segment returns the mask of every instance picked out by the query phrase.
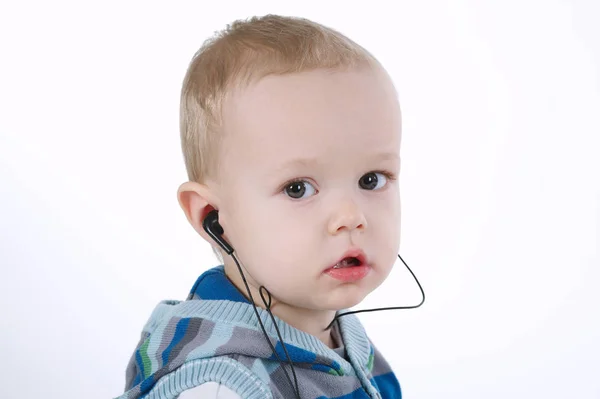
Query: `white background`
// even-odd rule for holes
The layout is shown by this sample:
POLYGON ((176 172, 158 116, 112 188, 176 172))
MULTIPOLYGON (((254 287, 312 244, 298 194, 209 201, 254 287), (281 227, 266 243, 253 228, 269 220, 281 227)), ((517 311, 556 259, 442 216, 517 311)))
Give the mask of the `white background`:
MULTIPOLYGON (((370 1, 366 2, 194 1, 104 1, 3 2, 0 8, 0 356, 0 398, 110 398, 122 393, 126 365, 152 308, 162 299, 184 299, 199 273, 217 264, 209 247, 188 224, 176 200, 176 189, 186 179, 178 132, 179 89, 188 63, 205 38, 235 19, 272 13, 307 17, 340 30, 373 52, 386 65, 399 90, 404 114, 401 186, 403 216, 401 254, 426 288, 427 300, 422 308, 360 315, 370 336, 395 369, 407 399, 460 398, 600 398, 600 259, 598 254, 600 142, 600 8, 597 1, 370 1)), ((387 281, 360 306, 408 306, 419 301, 419 293, 405 268, 400 263, 387 281)))

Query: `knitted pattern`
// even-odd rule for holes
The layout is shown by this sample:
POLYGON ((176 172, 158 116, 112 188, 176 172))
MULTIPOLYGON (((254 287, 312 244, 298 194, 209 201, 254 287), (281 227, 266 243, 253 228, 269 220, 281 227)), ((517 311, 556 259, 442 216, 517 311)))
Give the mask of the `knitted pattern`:
MULTIPOLYGON (((256 307, 271 341, 283 363, 279 363, 267 342, 258 322, 252 305, 227 278, 222 265, 204 272, 197 280, 186 301, 170 300, 162 301, 157 305, 143 329, 140 340, 127 366, 125 392, 118 399, 176 399, 181 392, 209 381, 220 383, 235 391, 244 399, 295 398, 293 389, 285 376, 284 366, 293 382, 293 376, 271 318, 267 311, 256 307)), ((294 366, 302 399, 351 399, 368 398, 401 399, 401 391, 398 381, 388 364, 372 343, 355 314, 339 318, 340 332, 347 356, 344 358, 313 336, 295 328, 275 316, 275 320, 294 366)))

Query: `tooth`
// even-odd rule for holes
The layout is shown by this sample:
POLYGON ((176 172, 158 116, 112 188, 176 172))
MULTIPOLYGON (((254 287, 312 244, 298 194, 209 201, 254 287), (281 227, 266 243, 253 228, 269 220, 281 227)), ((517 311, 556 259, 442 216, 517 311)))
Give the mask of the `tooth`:
POLYGON ((344 266, 353 266, 354 264, 354 260, 349 258, 345 259, 342 262, 344 266))

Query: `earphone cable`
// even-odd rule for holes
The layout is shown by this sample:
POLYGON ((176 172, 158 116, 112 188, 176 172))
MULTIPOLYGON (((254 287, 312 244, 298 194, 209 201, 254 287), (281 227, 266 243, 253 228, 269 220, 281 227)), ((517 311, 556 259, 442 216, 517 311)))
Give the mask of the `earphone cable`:
MULTIPOLYGON (((207 214, 202 223, 204 229, 226 253, 230 255, 234 260, 240 273, 253 307, 254 311, 262 330, 273 353, 281 365, 286 377, 294 392, 297 399, 301 399, 300 396, 299 388, 294 366, 278 327, 271 309, 272 296, 266 287, 262 286, 258 289, 267 311, 270 316, 278 337, 291 368, 294 379, 294 384, 291 380, 287 371, 283 366, 283 362, 279 356, 268 335, 260 317, 250 289, 243 272, 240 263, 234 253, 234 249, 222 236, 224 232, 223 228, 218 221, 218 212, 215 208, 207 214), (264 297, 263 290, 268 294, 268 300, 264 297)), ((405 307, 391 307, 377 308, 346 312, 336 315, 332 321, 324 331, 329 330, 334 322, 338 321, 338 328, 340 327, 339 318, 346 315, 367 312, 402 309, 412 309, 420 307, 425 302, 425 297, 424 290, 413 272, 399 254, 397 255, 412 275, 418 285, 422 295, 422 300, 418 305, 405 307)))
MULTIPOLYGON (((291 357, 289 355, 284 342, 282 338, 278 327, 270 308, 272 300, 272 297, 269 291, 262 285, 259 290, 262 299, 267 311, 270 316, 277 333, 279 339, 281 343, 289 364, 291 368, 294 379, 294 384, 291 380, 287 371, 282 364, 282 369, 284 372, 288 381, 293 389, 295 386, 295 394, 297 399, 301 399, 299 391, 297 378, 291 357), (263 288, 267 293, 269 297, 268 304, 262 293, 263 288)), ((283 364, 283 362, 277 353, 276 349, 271 342, 257 310, 254 300, 240 264, 234 253, 230 253, 237 266, 253 306, 256 316, 266 338, 268 343, 279 362, 283 364)))
POLYGON ((335 316, 331 323, 327 327, 324 331, 326 331, 330 329, 333 323, 341 317, 346 315, 366 312, 370 312, 387 310, 408 309, 412 309, 420 307, 425 301, 425 296, 424 291, 420 283, 410 268, 402 258, 399 253, 398 256, 412 275, 418 285, 422 295, 422 299, 420 303, 416 305, 412 306, 402 307, 389 307, 366 309, 362 310, 352 311, 341 313, 335 316))

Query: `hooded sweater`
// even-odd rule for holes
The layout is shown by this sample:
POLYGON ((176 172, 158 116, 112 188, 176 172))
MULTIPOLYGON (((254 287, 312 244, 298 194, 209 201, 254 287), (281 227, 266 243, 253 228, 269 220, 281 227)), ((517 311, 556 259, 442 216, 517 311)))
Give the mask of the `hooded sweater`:
MULTIPOLYGON (((257 310, 271 342, 282 362, 278 361, 267 341, 258 321, 252 304, 227 277, 222 265, 208 270, 199 276, 185 301, 163 300, 156 306, 142 330, 140 339, 127 365, 125 391, 118 399, 175 399, 183 392, 206 383, 217 383, 230 389, 244 399, 286 399, 295 398, 294 388, 285 377, 284 367, 293 382, 293 375, 271 317, 267 311, 257 306, 257 310)), ((339 347, 333 350, 312 335, 293 327, 274 315, 275 321, 295 370, 301 399, 401 399, 401 390, 397 378, 386 361, 369 338, 357 317, 351 314, 338 318, 339 328, 336 332, 339 347)))

